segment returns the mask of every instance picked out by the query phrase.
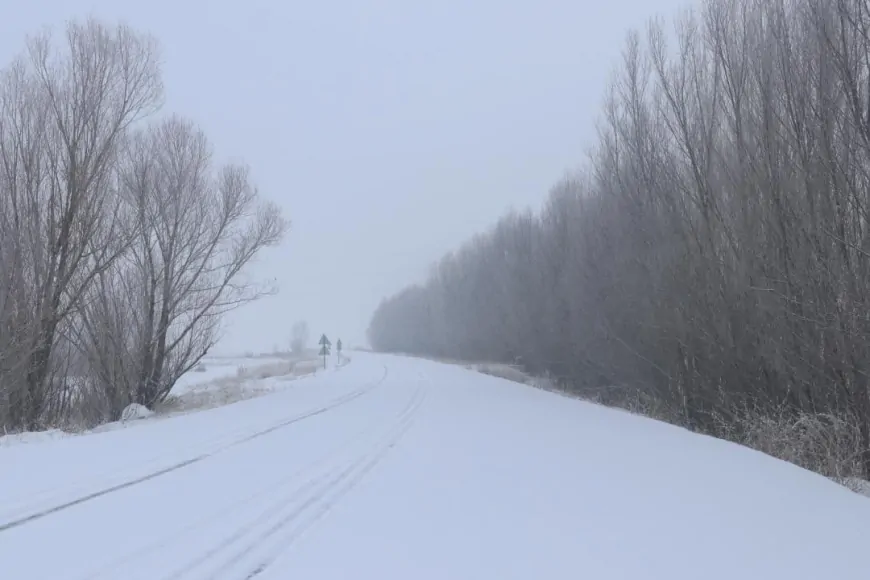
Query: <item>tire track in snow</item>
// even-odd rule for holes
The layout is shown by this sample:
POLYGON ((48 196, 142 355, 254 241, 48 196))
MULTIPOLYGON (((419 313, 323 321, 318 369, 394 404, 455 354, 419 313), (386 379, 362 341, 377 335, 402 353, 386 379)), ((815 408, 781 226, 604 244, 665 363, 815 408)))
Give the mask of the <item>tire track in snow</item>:
MULTIPOLYGON (((7 531, 103 496, 137 485, 197 463, 214 456, 222 452, 312 417, 317 416, 357 399, 382 384, 387 378, 388 370, 385 366, 383 375, 373 383, 336 398, 326 404, 303 413, 292 416, 268 427, 221 444, 215 448, 142 475, 130 478, 116 484, 105 486, 93 491, 84 493, 72 499, 56 502, 49 506, 40 508, 28 506, 23 508, 29 512, 25 515, 18 515, 5 521, 0 521, 0 533, 7 531)), ((18 510, 18 514, 25 510, 18 510)))
MULTIPOLYGON (((17 500, 5 501, 0 512, 0 522, 16 519, 22 515, 37 510, 32 506, 48 503, 61 503, 56 497, 60 495, 74 496, 85 495, 95 487, 108 487, 108 482, 116 480, 124 481, 165 468, 168 464, 165 454, 162 450, 155 455, 137 458, 135 466, 110 467, 106 469, 90 472, 73 480, 65 478, 63 487, 51 486, 28 490, 24 497, 17 500)), ((174 456, 196 455, 201 454, 204 450, 220 448, 228 443, 247 436, 261 427, 248 424, 238 428, 225 430, 212 437, 200 440, 194 439, 186 439, 177 446, 173 446, 174 456)), ((196 412, 195 410, 151 419, 155 421, 163 421, 196 412)), ((93 435, 105 433, 93 431, 93 435)))
POLYGON ((290 475, 286 475, 257 490, 241 499, 222 506, 217 510, 186 525, 180 527, 167 534, 161 535, 159 539, 137 549, 131 551, 79 577, 79 580, 94 580, 107 577, 116 578, 118 569, 124 567, 130 568, 146 556, 158 554, 168 546, 181 545, 195 533, 223 520, 244 509, 259 505, 263 513, 270 512, 292 500, 295 497, 338 470, 334 465, 318 476, 311 477, 301 482, 296 481, 302 476, 326 466, 367 436, 376 425, 366 425, 323 455, 295 470, 290 475))
POLYGON ((426 390, 419 386, 390 427, 363 451, 349 460, 333 466, 323 473, 316 475, 288 496, 277 498, 256 517, 227 537, 196 556, 184 566, 162 580, 224 579, 228 573, 238 580, 252 578, 269 567, 280 554, 329 511, 339 500, 356 486, 368 472, 374 469, 411 426, 426 396, 426 390), (264 554, 255 553, 271 540, 271 548, 264 554))
POLYGON ((311 503, 314 509, 307 512, 308 517, 282 522, 272 528, 264 537, 258 538, 258 542, 247 549, 245 553, 250 553, 260 546, 259 540, 266 540, 272 535, 277 535, 271 543, 271 547, 258 557, 256 566, 249 565, 240 572, 230 571, 231 576, 223 576, 239 580, 250 580, 263 573, 319 521, 323 518, 374 469, 378 466, 390 451, 413 425, 419 410, 426 398, 425 390, 419 389, 420 396, 413 403, 393 434, 389 437, 365 460, 358 462, 352 470, 348 470, 340 481, 311 503), (297 521, 298 525, 287 528, 297 521))

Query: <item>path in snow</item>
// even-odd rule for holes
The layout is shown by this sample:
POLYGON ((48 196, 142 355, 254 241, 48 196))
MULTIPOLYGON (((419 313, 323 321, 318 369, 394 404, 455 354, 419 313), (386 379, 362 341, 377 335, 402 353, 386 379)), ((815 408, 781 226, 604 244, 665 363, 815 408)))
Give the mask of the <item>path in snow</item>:
POLYGON ((593 578, 597 579, 802 579, 867 577, 863 554, 870 531, 870 502, 823 478, 752 451, 669 426, 454 367, 420 360, 356 353, 353 363, 338 372, 301 381, 292 389, 220 408, 116 431, 0 449, 0 578, 57 580, 114 579, 411 579, 593 578))

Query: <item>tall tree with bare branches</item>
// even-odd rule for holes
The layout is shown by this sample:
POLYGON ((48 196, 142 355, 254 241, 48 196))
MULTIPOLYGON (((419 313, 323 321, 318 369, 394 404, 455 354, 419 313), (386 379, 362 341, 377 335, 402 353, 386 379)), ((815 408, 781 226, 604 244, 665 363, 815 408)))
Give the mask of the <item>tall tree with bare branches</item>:
MULTIPOLYGON (((529 370, 548 372, 568 388, 605 402, 634 405, 687 427, 774 449, 767 426, 793 421, 782 433, 829 433, 845 442, 839 460, 808 465, 831 474, 855 473, 870 479, 870 321, 867 291, 870 275, 870 10, 864 0, 710 0, 700 10, 684 12, 670 36, 660 22, 651 22, 646 34, 631 33, 601 117, 598 141, 583 172, 555 189, 533 227, 509 217, 444 259, 427 282, 384 301, 373 316, 370 340, 376 348, 510 362, 519 357, 529 370), (530 253, 521 268, 513 259, 517 248, 530 253)), ((796 454, 779 448, 779 453, 806 463, 819 448, 809 448, 796 454)))
POLYGON ((215 168, 212 149, 205 134, 189 121, 172 116, 133 135, 119 155, 119 190, 129 213, 136 216, 135 238, 129 249, 94 289, 94 296, 81 321, 94 362, 107 389, 113 388, 111 383, 123 385, 122 392, 111 397, 111 413, 116 416, 128 401, 150 406, 164 399, 178 378, 195 366, 215 343, 222 315, 267 293, 271 289, 247 279, 246 268, 261 250, 280 241, 288 226, 277 206, 260 200, 245 166, 230 164, 215 168), (99 356, 107 350, 106 340, 112 340, 111 356, 99 356))
POLYGON ((5 220, 19 241, 18 258, 24 269, 20 315, 27 318, 27 334, 23 339, 24 379, 9 403, 12 423, 30 429, 37 428, 53 394, 48 379, 59 326, 79 308, 80 300, 100 274, 114 263, 130 243, 130 232, 121 219, 122 205, 113 177, 118 148, 131 124, 157 109, 162 97, 158 56, 154 40, 123 26, 111 28, 94 21, 68 24, 63 42, 57 44, 49 32, 29 39, 26 52, 6 72, 4 79, 4 117, 0 139, 0 161, 3 173, 5 220))

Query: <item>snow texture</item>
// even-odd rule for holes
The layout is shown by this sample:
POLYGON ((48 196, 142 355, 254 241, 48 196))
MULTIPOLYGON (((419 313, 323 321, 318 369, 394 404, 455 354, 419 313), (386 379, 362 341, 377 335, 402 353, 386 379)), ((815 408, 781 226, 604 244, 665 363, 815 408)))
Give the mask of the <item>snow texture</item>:
POLYGON ((58 429, 53 429, 45 431, 5 434, 0 437, 0 446, 5 446, 17 444, 41 442, 52 440, 68 436, 68 434, 58 429))
POLYGON ((129 428, 0 448, 0 578, 20 580, 178 579, 255 580, 368 578, 380 580, 509 579, 813 580, 867 578, 865 550, 870 531, 870 501, 827 479, 749 449, 639 417, 449 365, 407 358, 354 353, 352 364, 296 382, 293 387, 230 405, 170 418, 133 422, 129 428))

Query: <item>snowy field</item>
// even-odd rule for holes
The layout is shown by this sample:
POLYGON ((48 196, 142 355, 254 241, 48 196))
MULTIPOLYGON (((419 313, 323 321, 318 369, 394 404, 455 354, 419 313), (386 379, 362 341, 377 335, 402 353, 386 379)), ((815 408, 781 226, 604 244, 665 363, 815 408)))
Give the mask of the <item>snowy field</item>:
MULTIPOLYGON (((310 356, 294 357, 290 356, 282 357, 248 356, 250 357, 207 357, 202 360, 202 365, 181 377, 174 387, 168 399, 157 410, 165 414, 210 408, 265 394, 288 387, 287 382, 303 378, 322 370, 322 362, 310 356)), ((335 360, 330 358, 328 365, 335 365, 335 360)))
POLYGON ((449 365, 407 358, 354 353, 351 365, 296 382, 293 387, 228 405, 100 433, 0 448, 0 578, 20 580, 161 579, 275 580, 372 578, 377 580, 538 579, 774 580, 867 578, 865 551, 870 533, 870 501, 810 472, 730 443, 688 433, 678 428, 449 365))
POLYGON ((201 366, 189 372, 180 378, 173 388, 172 395, 179 396, 191 392, 208 389, 221 379, 236 377, 253 368, 263 367, 275 365, 289 365, 290 361, 286 358, 272 356, 270 357, 205 357, 201 362, 201 366))
MULTIPOLYGON (((307 355, 261 356, 205 357, 197 368, 188 372, 178 380, 166 401, 158 405, 157 413, 149 416, 146 420, 157 420, 173 415, 212 408, 259 396, 291 387, 290 383, 323 371, 322 361, 307 355)), ((68 433, 55 429, 47 431, 28 433, 0 434, 0 447, 45 441, 79 435, 83 433, 68 433)), ((131 423, 122 420, 101 425, 83 434, 89 434, 129 427, 131 423)), ((335 367, 335 359, 329 359, 327 366, 335 367)))

